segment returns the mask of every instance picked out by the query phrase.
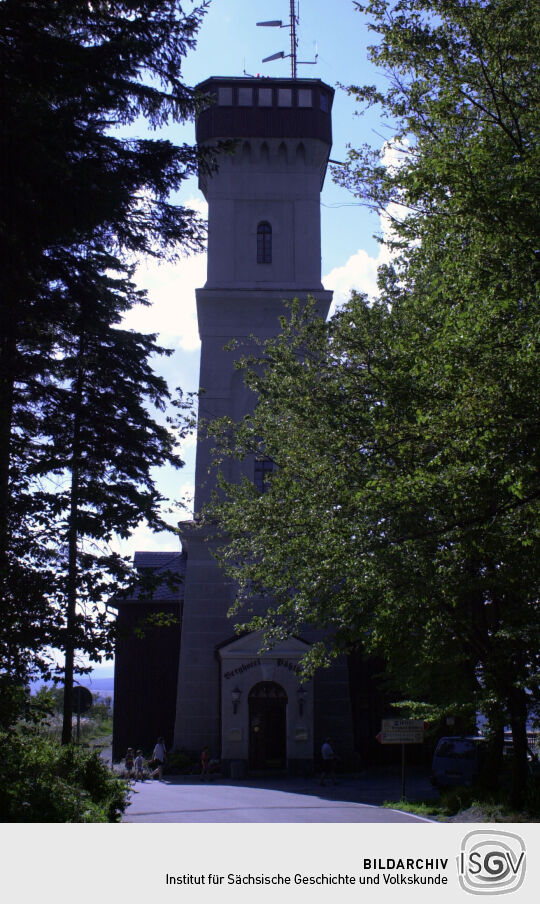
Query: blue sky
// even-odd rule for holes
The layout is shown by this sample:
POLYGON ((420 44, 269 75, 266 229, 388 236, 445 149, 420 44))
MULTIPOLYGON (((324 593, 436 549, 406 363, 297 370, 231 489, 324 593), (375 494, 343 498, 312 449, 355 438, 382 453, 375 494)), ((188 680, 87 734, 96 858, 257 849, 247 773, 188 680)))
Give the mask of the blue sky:
MULTIPOLYGON (((367 46, 375 40, 362 15, 355 10, 352 0, 301 0, 298 60, 312 60, 318 52, 318 65, 298 66, 299 77, 319 78, 335 88, 332 159, 344 160, 348 144, 356 147, 366 142, 380 147, 385 128, 374 111, 363 117, 356 116, 358 105, 337 84, 382 83, 385 76, 373 68, 367 58, 367 46)), ((271 19, 288 21, 289 2, 281 0, 212 0, 200 30, 197 48, 186 57, 183 72, 184 82, 195 84, 211 76, 241 76, 246 72, 251 75, 286 76, 291 72, 288 59, 262 64, 262 58, 281 50, 289 51, 289 29, 256 27, 256 22, 271 19)), ((143 331, 159 332, 161 344, 174 349, 173 355, 156 363, 156 369, 165 376, 171 388, 179 386, 186 392, 198 389, 199 348, 195 312, 195 288, 204 285, 206 278, 206 256, 201 254, 184 259, 173 265, 141 261, 136 282, 148 290, 151 307, 135 309, 127 318, 127 325, 143 331)), ((344 302, 352 288, 372 293, 375 289, 376 269, 383 253, 372 235, 380 231, 380 219, 363 207, 345 190, 334 185, 328 172, 322 195, 322 271, 324 287, 333 289, 336 303, 344 302)), ((192 437, 181 450, 187 465, 180 471, 160 470, 156 475, 160 492, 172 499, 178 499, 192 491, 195 443, 192 437)), ((126 556, 138 549, 178 549, 178 540, 170 534, 153 534, 142 524, 129 541, 120 542, 118 548, 126 556)), ((204 199, 198 188, 196 179, 190 179, 178 199, 205 212, 204 199)), ((178 142, 194 142, 194 124, 168 127, 164 134, 178 142)), ((168 518, 172 524, 190 515, 189 506, 185 511, 173 510, 168 518)))

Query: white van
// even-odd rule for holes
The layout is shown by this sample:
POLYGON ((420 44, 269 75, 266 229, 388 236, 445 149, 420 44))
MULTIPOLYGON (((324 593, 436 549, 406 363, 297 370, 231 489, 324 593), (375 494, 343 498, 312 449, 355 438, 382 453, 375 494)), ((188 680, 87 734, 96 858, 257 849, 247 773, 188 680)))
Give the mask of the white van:
POLYGON ((448 736, 440 739, 435 750, 432 763, 431 781, 434 786, 440 789, 452 787, 472 785, 478 776, 483 757, 486 741, 482 736, 448 736))

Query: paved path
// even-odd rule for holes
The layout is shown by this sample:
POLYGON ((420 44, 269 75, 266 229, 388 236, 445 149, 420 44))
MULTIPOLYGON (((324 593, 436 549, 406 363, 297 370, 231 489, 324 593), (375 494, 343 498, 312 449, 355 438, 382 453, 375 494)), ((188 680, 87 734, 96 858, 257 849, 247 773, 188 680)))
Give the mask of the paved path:
MULTIPOLYGON (((396 823, 429 821, 416 816, 378 806, 382 800, 400 798, 401 781, 392 776, 345 779, 336 786, 321 787, 315 779, 289 779, 262 781, 217 779, 212 782, 202 783, 195 777, 167 777, 162 781, 134 782, 130 803, 124 815, 123 822, 166 823, 396 823)), ((425 780, 415 780, 409 797, 427 797, 434 794, 425 780)))

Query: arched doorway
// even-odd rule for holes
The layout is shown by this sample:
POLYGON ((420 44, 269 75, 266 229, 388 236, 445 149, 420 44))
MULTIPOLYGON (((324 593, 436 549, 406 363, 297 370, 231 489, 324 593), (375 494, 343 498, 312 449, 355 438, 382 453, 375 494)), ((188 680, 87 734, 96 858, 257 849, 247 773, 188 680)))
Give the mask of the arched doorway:
POLYGON ((249 712, 249 768, 255 770, 284 769, 286 765, 287 750, 286 737, 286 717, 287 695, 284 689, 275 682, 264 681, 256 684, 248 694, 249 712))

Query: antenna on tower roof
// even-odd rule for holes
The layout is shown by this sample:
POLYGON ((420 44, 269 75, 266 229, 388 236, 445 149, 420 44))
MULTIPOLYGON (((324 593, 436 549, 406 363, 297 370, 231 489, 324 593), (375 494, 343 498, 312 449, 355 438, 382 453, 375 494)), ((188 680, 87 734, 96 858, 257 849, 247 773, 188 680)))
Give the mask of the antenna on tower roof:
POLYGON ((289 28, 290 34, 290 54, 286 54, 282 51, 273 54, 263 59, 263 63, 278 59, 291 58, 291 75, 293 79, 297 79, 297 65, 315 65, 317 62, 318 54, 315 55, 315 60, 311 61, 297 61, 297 54, 298 40, 296 30, 299 21, 299 17, 296 7, 297 7, 296 0, 290 0, 290 9, 289 22, 284 24, 282 20, 271 20, 260 22, 256 22, 257 26, 270 27, 289 28))

